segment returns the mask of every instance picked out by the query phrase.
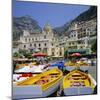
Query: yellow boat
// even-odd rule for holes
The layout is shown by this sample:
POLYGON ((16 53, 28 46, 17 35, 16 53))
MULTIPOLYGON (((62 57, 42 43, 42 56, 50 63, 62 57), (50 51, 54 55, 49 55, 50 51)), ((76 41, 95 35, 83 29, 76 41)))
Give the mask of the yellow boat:
POLYGON ((63 89, 64 95, 68 96, 69 95, 77 95, 88 94, 92 94, 94 90, 96 84, 95 83, 93 79, 94 78, 89 77, 91 76, 87 74, 78 70, 74 70, 72 71, 64 77, 63 82, 63 89))
POLYGON ((71 71, 77 68, 78 68, 84 71, 88 70, 90 67, 88 63, 82 61, 76 62, 72 62, 70 61, 65 63, 66 69, 66 70, 71 71))
POLYGON ((60 85, 62 79, 63 73, 61 72, 62 71, 56 68, 54 68, 52 69, 44 72, 44 73, 36 75, 37 76, 31 77, 30 78, 23 81, 19 82, 15 85, 13 85, 13 98, 16 99, 29 98, 44 97, 48 96, 57 90, 60 85))
POLYGON ((29 63, 19 64, 16 65, 16 69, 19 69, 24 67, 25 66, 29 67, 30 65, 30 67, 36 65, 36 62, 31 62, 33 63, 29 63))

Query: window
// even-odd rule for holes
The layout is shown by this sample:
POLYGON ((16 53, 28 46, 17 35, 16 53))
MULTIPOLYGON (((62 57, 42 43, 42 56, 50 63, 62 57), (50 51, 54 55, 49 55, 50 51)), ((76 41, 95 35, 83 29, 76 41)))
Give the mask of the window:
POLYGON ((29 41, 30 43, 30 39, 29 37, 29 41))
POLYGON ((61 57, 62 53, 60 50, 60 55, 61 57))
POLYGON ((48 44, 45 43, 44 45, 46 46, 48 44))
POLYGON ((71 43, 68 44, 71 45, 71 43))
POLYGON ((32 41, 34 41, 34 38, 32 38, 32 41))
POLYGON ((30 44, 30 48, 32 45, 33 44, 30 44))
POLYGON ((53 47, 53 42, 52 45, 53 47))
POLYGON ((24 45, 24 48, 26 48, 26 45, 24 45))
POLYGON ((76 37, 76 34, 74 34, 74 37, 76 37))
POLYGON ((44 35, 44 39, 46 39, 46 35, 44 35))
POLYGON ((39 48, 41 45, 42 44, 39 44, 39 48))
POLYGON ((54 56, 54 52, 52 52, 52 56, 54 56))
POLYGON ((36 44, 34 44, 34 47, 36 47, 36 44))

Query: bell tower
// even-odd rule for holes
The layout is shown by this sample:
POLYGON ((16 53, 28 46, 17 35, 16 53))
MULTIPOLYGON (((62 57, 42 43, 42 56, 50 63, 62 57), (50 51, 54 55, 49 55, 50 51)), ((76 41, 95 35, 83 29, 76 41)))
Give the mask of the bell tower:
POLYGON ((46 23, 43 29, 44 32, 48 34, 51 33, 52 33, 52 29, 49 23, 46 23))

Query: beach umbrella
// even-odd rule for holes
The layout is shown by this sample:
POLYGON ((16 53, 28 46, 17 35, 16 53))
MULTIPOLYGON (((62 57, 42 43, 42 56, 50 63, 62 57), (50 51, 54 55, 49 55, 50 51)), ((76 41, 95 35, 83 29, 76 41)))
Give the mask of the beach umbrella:
POLYGON ((71 56, 81 56, 81 54, 79 53, 75 53, 71 54, 71 56))
POLYGON ((44 57, 48 55, 44 53, 35 53, 33 54, 32 55, 32 56, 37 57, 44 57))

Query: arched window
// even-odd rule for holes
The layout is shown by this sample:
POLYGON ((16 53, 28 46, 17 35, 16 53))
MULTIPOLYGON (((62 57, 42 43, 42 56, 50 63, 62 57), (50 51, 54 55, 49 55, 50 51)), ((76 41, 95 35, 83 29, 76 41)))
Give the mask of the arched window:
POLYGON ((44 39, 46 39, 46 35, 44 35, 44 39))
POLYGON ((39 48, 41 45, 42 44, 39 44, 39 48))
POLYGON ((44 45, 46 46, 48 44, 45 43, 44 45))
POLYGON ((26 45, 24 45, 24 48, 26 48, 26 45))
POLYGON ((34 44, 34 47, 36 47, 36 44, 34 44))
POLYGON ((52 52, 52 56, 54 56, 54 52, 52 52))
POLYGON ((30 44, 30 48, 32 45, 33 44, 30 44))
POLYGON ((30 43, 30 39, 29 37, 29 41, 30 43))

